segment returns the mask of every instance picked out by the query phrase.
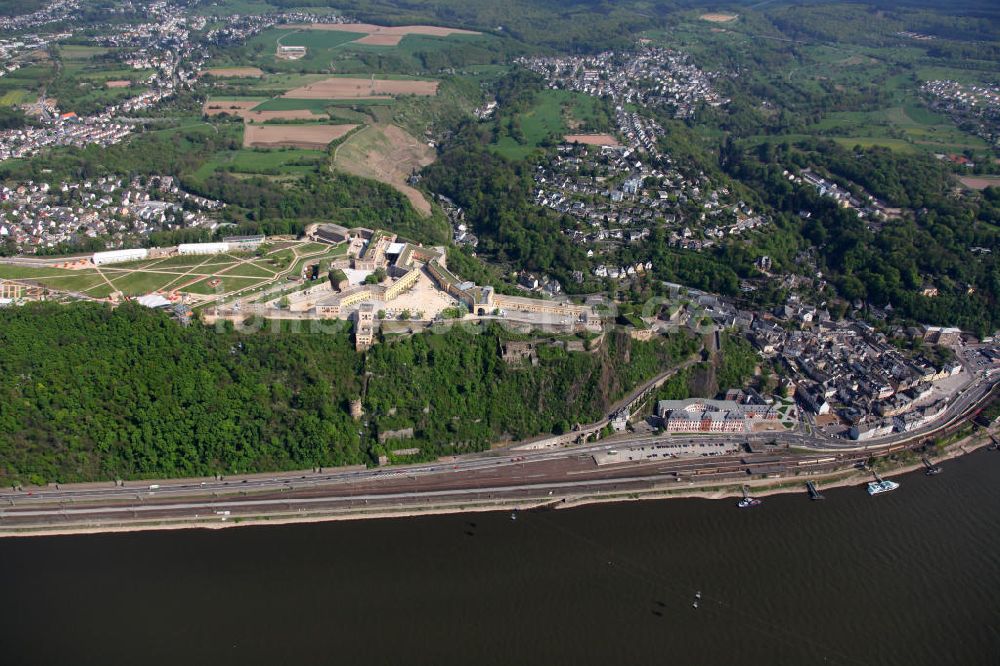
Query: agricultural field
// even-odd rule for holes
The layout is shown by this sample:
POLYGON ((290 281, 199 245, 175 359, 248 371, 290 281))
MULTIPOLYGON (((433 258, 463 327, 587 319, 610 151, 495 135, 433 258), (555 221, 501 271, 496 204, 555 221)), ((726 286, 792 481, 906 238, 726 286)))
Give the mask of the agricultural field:
POLYGON ((47 60, 23 67, 0 77, 0 96, 5 100, 4 105, 21 104, 34 102, 38 95, 41 85, 52 77, 54 70, 52 62, 47 60))
POLYGON ((328 100, 351 99, 386 99, 398 95, 417 95, 432 96, 436 94, 439 86, 437 81, 366 78, 333 77, 290 90, 283 95, 284 98, 297 99, 321 99, 328 100))
POLYGON ((263 176, 277 180, 295 179, 305 174, 315 172, 328 154, 322 150, 309 150, 286 148, 277 150, 247 149, 235 151, 220 151, 200 165, 191 175, 191 179, 196 182, 201 182, 219 170, 235 174, 244 174, 248 176, 263 176))
POLYGON ((258 103, 251 108, 256 112, 260 112, 264 111, 273 112, 279 111, 298 112, 306 111, 316 115, 325 114, 329 102, 326 100, 299 100, 283 98, 279 97, 266 100, 258 103))
POLYGON ((258 106, 261 100, 259 99, 217 99, 213 98, 205 102, 203 106, 203 113, 208 116, 227 114, 243 117, 243 115, 258 106))
POLYGON ((338 51, 353 40, 362 37, 362 34, 336 33, 312 33, 293 29, 271 28, 252 38, 247 44, 249 55, 249 63, 271 72, 322 72, 329 71, 331 63, 338 51), (278 57, 278 46, 300 46, 306 49, 304 56, 294 58, 278 57))
POLYGON ((434 150, 396 125, 370 125, 356 133, 335 149, 333 164, 336 168, 351 174, 380 181, 391 186, 406 196, 417 211, 426 216, 431 214, 431 206, 422 193, 407 184, 407 180, 412 173, 433 162, 435 158, 434 150))
POLYGON ((965 176, 958 179, 966 187, 973 190, 981 190, 990 187, 1000 187, 1000 176, 965 176))
POLYGON ((97 56, 103 55, 110 52, 110 49, 98 46, 65 44, 59 46, 59 54, 65 60, 73 60, 78 61, 91 59, 97 56))
POLYGON ((397 36, 401 37, 409 35, 425 35, 439 37, 445 37, 458 34, 471 35, 482 34, 475 31, 444 27, 421 25, 397 26, 382 26, 362 23, 352 24, 338 24, 314 23, 310 24, 282 26, 285 27, 313 31, 325 31, 359 33, 369 35, 397 36))
POLYGON ((734 21, 739 17, 735 14, 719 13, 706 13, 699 16, 700 19, 708 22, 717 23, 728 23, 734 21))
POLYGON ((218 78, 260 78, 265 75, 263 71, 256 67, 231 67, 229 68, 214 68, 208 69, 203 72, 203 76, 210 76, 218 78))
POLYGON ((809 126, 807 129, 818 134, 829 136, 842 145, 879 145, 906 152, 957 153, 966 150, 985 150, 989 147, 982 139, 961 130, 945 116, 936 113, 914 100, 905 104, 868 112, 833 112, 826 114, 820 122, 809 126))
POLYGON ((564 136, 564 140, 568 143, 578 143, 586 145, 605 146, 618 146, 621 144, 611 134, 584 134, 582 135, 568 135, 564 136))
POLYGON ((234 94, 241 97, 250 96, 273 97, 282 92, 329 78, 329 74, 289 73, 275 72, 258 79, 241 79, 237 80, 217 79, 203 79, 202 83, 208 84, 211 88, 219 91, 218 96, 223 96, 227 94, 234 94), (237 92, 231 93, 222 91, 232 90, 237 92))
POLYGON ((407 26, 388 28, 357 24, 335 25, 323 30, 318 23, 301 26, 278 26, 265 30, 248 41, 245 48, 220 55, 211 64, 216 67, 256 66, 268 72, 356 73, 366 75, 375 72, 379 74, 417 74, 436 70, 450 62, 447 53, 457 51, 474 55, 475 61, 489 62, 498 45, 498 38, 474 32, 424 26, 407 26), (300 46, 306 49, 304 56, 294 58, 278 57, 278 46, 300 46))
POLYGON ((374 107, 394 105, 399 99, 396 95, 415 95, 434 96, 438 90, 438 82, 405 78, 370 78, 332 77, 321 75, 269 74, 259 79, 242 79, 239 86, 218 83, 218 79, 207 79, 210 96, 203 106, 203 112, 207 115, 231 114, 253 121, 310 119, 310 114, 317 119, 330 117, 342 123, 363 123, 377 118, 371 113, 374 107))
POLYGON ((324 149, 329 143, 345 136, 358 125, 304 124, 283 124, 265 125, 247 124, 244 129, 243 147, 279 148, 285 147, 320 150, 324 149))
POLYGON ((30 91, 22 89, 12 89, 3 92, 0 96, 0 106, 13 106, 33 102, 37 96, 30 91))
POLYGON ((207 116, 216 116, 225 114, 239 117, 250 123, 264 123, 269 121, 292 120, 322 120, 328 118, 324 112, 311 109, 260 110, 260 100, 251 99, 237 100, 224 100, 210 99, 203 104, 202 111, 207 116))

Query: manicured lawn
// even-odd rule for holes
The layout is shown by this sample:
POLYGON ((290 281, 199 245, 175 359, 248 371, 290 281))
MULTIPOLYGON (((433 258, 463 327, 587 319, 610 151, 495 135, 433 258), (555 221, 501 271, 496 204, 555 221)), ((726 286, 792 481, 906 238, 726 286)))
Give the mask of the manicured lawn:
POLYGON ((31 280, 54 289, 66 291, 86 291, 104 282, 96 270, 88 269, 81 270, 45 269, 0 264, 0 278, 31 280))
POLYGON ((84 291, 87 295, 96 298, 106 298, 108 297, 117 290, 106 282, 102 280, 100 283, 91 288, 84 291))
POLYGON ((114 274, 108 271, 106 275, 119 290, 128 295, 140 295, 163 289, 169 285, 177 286, 179 274, 170 274, 135 271, 137 272, 114 274))
MULTIPOLYGON (((205 262, 210 257, 185 255, 186 256, 177 256, 145 262, 141 266, 157 270, 166 270, 187 268, 196 266, 205 262)), ((183 272, 182 269, 177 272, 183 272)))
POLYGON ((28 279, 48 277, 69 277, 76 276, 87 273, 93 273, 94 271, 83 271, 54 268, 38 268, 7 264, 0 264, 0 278, 19 279, 23 278, 28 279))
POLYGON ((216 278, 206 278, 184 289, 187 292, 197 294, 209 295, 217 293, 224 293, 257 285, 267 284, 267 281, 256 278, 234 277, 230 277, 223 275, 216 278), (221 280, 221 284, 216 287, 210 287, 208 283, 215 279, 221 280))
POLYGON ((269 278, 274 278, 274 270, 269 269, 255 263, 246 263, 248 264, 237 265, 226 271, 223 276, 246 277, 269 278))
POLYGON ((44 283, 51 288, 68 291, 77 291, 89 293, 91 289, 102 285, 107 286, 106 281, 99 275, 95 272, 87 271, 79 271, 80 275, 64 278, 50 278, 39 281, 44 283))

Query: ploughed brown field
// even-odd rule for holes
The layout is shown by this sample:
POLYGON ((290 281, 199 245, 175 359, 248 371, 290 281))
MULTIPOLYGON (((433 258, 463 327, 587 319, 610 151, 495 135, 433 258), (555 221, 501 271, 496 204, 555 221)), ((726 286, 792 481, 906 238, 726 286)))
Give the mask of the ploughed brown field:
POLYGON ((475 31, 443 27, 420 25, 398 26, 380 26, 372 24, 359 23, 355 24, 336 24, 317 23, 313 24, 291 24, 279 26, 280 28, 310 30, 324 30, 363 33, 369 35, 387 35, 400 37, 411 34, 445 37, 454 34, 477 35, 481 33, 475 31))
POLYGON ((265 122, 269 120, 321 120, 329 117, 325 114, 316 114, 310 110, 301 109, 299 110, 282 110, 246 111, 240 115, 248 122, 265 122))
POLYGON ((203 76, 211 76, 223 78, 230 77, 242 77, 259 78, 263 77, 265 73, 260 69, 256 67, 231 67, 227 68, 213 68, 205 70, 200 74, 203 76))
POLYGON ((240 117, 249 122, 256 122, 261 123, 270 120, 321 120, 327 118, 326 114, 318 114, 310 110, 303 109, 297 110, 274 110, 256 111, 252 110, 255 106, 260 105, 260 101, 206 101, 203 106, 203 113, 209 116, 219 115, 223 113, 240 117))
POLYGON ((569 143, 577 143, 589 145, 605 146, 617 146, 621 144, 612 136, 608 134, 577 134, 575 135, 566 135, 563 140, 569 143))
POLYGON ((739 15, 722 13, 707 13, 700 16, 701 19, 706 21, 718 23, 723 23, 732 21, 739 17, 737 16, 739 15))
POLYGON ((378 46, 397 46, 405 35, 391 34, 369 34, 364 37, 353 41, 353 43, 360 44, 364 44, 378 46))
POLYGON ((203 76, 226 77, 248 77, 259 78, 264 76, 264 72, 260 69, 256 67, 232 67, 228 68, 214 68, 206 70, 202 73, 203 76))
POLYGON ((110 80, 105 82, 106 88, 122 88, 130 86, 132 82, 128 80, 110 80))
POLYGON ((282 96, 286 98, 299 99, 374 99, 385 98, 395 95, 411 94, 431 96, 436 95, 439 83, 434 81, 367 79, 357 78, 331 78, 290 90, 282 96))
POLYGON ((990 187, 1000 187, 1000 177, 982 176, 972 176, 968 177, 960 177, 959 180, 967 187, 971 189, 980 190, 990 187))
POLYGON ((345 135, 358 125, 268 125, 246 124, 244 128, 243 147, 260 147, 267 148, 290 147, 309 149, 323 149, 331 142, 345 135))

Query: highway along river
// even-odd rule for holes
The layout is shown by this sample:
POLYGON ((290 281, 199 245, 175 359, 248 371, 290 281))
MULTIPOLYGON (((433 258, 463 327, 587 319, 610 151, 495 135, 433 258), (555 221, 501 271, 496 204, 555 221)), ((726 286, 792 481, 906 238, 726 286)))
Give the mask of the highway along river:
POLYGON ((4 594, 0 639, 3 664, 462 664, 602 664, 902 664, 997 664, 1000 650, 1000 452, 982 451, 946 463, 940 476, 908 475, 898 490, 871 498, 860 487, 825 491, 826 501, 810 502, 805 493, 767 498, 761 506, 740 511, 734 501, 674 500, 602 505, 559 511, 475 514, 303 525, 0 540, 0 587, 4 594))

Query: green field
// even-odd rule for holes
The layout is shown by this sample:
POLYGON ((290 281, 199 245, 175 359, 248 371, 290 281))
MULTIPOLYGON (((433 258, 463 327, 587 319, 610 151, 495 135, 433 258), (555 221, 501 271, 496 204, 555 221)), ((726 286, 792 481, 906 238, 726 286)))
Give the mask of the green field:
POLYGON ((81 270, 43 269, 0 264, 0 278, 33 280, 52 289, 64 291, 76 291, 88 293, 95 287, 106 283, 95 270, 81 270))
POLYGON ((102 270, 119 291, 127 295, 140 295, 179 286, 182 282, 179 274, 137 271, 133 272, 123 272, 116 274, 111 268, 102 270))
POLYGON ((292 30, 285 28, 270 28, 253 37, 241 52, 221 55, 212 61, 211 66, 257 66, 272 72, 335 72, 345 74, 367 74, 373 71, 382 74, 433 72, 453 63, 446 52, 461 52, 467 62, 490 62, 499 46, 497 37, 489 35, 453 35, 446 37, 422 35, 406 35, 396 46, 385 46, 358 44, 353 41, 366 36, 361 33, 315 30, 292 30), (279 41, 284 46, 306 46, 307 52, 303 58, 296 60, 283 60, 275 57, 279 41))
POLYGON ((280 40, 281 44, 287 46, 303 46, 310 50, 330 49, 355 40, 364 37, 365 33, 346 32, 323 30, 306 30, 294 31, 282 30, 280 35, 275 38, 264 33, 254 39, 265 38, 261 40, 266 42, 270 39, 276 42, 280 40))
POLYGON ((226 17, 236 14, 265 14, 274 11, 275 7, 267 2, 260 2, 252 0, 227 0, 224 2, 219 2, 196 4, 191 7, 192 13, 207 16, 215 16, 226 17))
POLYGON ((318 114, 326 113, 326 109, 330 104, 329 100, 313 99, 295 99, 279 97, 266 100, 254 108, 254 110, 263 111, 308 110, 318 114))
POLYGON ((77 72, 75 76, 81 81, 85 81, 93 83, 104 83, 108 81, 125 80, 136 82, 147 80, 151 74, 148 70, 116 69, 101 69, 77 72))
POLYGON ((99 55, 103 55, 110 52, 110 49, 102 47, 82 45, 60 45, 58 48, 59 55, 65 60, 89 60, 99 55))
POLYGON ((246 263, 248 264, 238 265, 231 269, 226 271, 225 275, 230 276, 254 278, 274 278, 275 271, 264 267, 257 263, 246 263))
MULTIPOLYGON (((211 257, 186 255, 188 256, 176 256, 145 262, 139 262, 136 267, 140 267, 158 270, 167 270, 189 268, 197 266, 206 263, 211 260, 211 257)), ((123 264, 122 266, 132 267, 132 264, 123 264)))
POLYGON ((866 148, 875 146, 888 148, 900 152, 916 152, 917 149, 912 144, 900 139, 865 137, 834 137, 833 140, 837 143, 847 148, 852 148, 856 146, 860 146, 866 148))
POLYGON ((221 151, 198 167, 191 176, 196 180, 202 181, 219 170, 240 174, 256 174, 268 176, 297 177, 314 171, 326 157, 325 151, 296 149, 289 148, 261 150, 245 149, 233 151, 221 151))
MULTIPOLYGON (((313 30, 295 30, 271 28, 255 36, 246 43, 250 56, 242 64, 249 64, 262 67, 271 71, 296 72, 320 72, 329 70, 335 52, 348 43, 365 35, 359 33, 313 30), (276 55, 278 44, 286 46, 303 46, 307 48, 306 56, 296 60, 279 59, 276 55)), ((213 66, 225 63, 227 64, 237 62, 225 56, 213 62, 213 66)))
MULTIPOLYGON (((574 121, 582 123, 593 122, 597 114, 598 100, 582 94, 555 90, 544 90, 536 95, 534 104, 530 110, 520 115, 514 122, 518 122, 523 136, 520 140, 511 134, 501 137, 491 148, 509 159, 523 159, 550 137, 560 138, 569 131, 569 123, 574 121)), ((508 117, 501 121, 501 126, 511 121, 508 117)))
POLYGON ((31 102, 35 100, 36 95, 30 91, 22 89, 12 89, 4 92, 0 97, 0 106, 13 106, 31 102))
POLYGON ((993 84, 1000 82, 1000 74, 995 69, 983 70, 936 66, 921 66, 916 69, 916 77, 921 81, 944 80, 952 80, 960 83, 993 84))
POLYGON ((225 293, 264 284, 267 281, 258 278, 230 277, 226 275, 222 275, 217 278, 208 277, 185 288, 186 292, 195 294, 206 295, 210 295, 218 293, 225 293), (220 279, 221 283, 214 287, 208 285, 215 279, 220 279))
POLYGON ((901 151, 960 152, 967 148, 978 150, 986 149, 987 145, 982 139, 962 131, 946 117, 936 113, 915 101, 901 105, 870 112, 831 112, 826 114, 820 122, 811 125, 806 129, 828 136, 844 146, 860 145, 865 146, 878 145, 901 151))
POLYGON ((25 266, 6 264, 0 264, 0 278, 17 279, 48 278, 68 278, 77 277, 88 272, 85 270, 72 270, 56 268, 38 268, 25 266))

